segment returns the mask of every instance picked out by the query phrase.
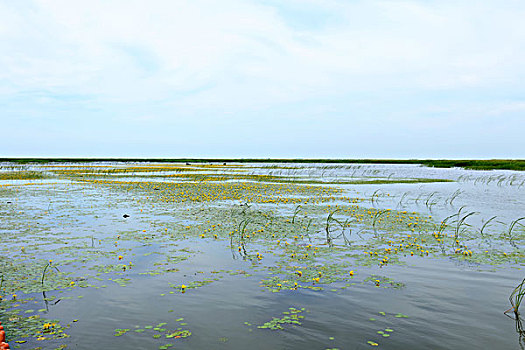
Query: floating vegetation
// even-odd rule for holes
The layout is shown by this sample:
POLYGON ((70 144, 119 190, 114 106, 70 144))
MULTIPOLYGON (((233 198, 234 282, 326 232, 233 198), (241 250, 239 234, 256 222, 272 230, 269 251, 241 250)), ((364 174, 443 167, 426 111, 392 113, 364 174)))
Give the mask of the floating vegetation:
MULTIPOLYGON (((114 337, 119 337, 124 335, 127 333, 132 331, 139 334, 143 336, 148 336, 154 339, 178 339, 187 338, 191 336, 192 332, 182 327, 178 327, 174 329, 167 327, 168 323, 166 322, 161 322, 155 325, 135 326, 135 329, 115 329, 114 337)), ((184 326, 187 324, 181 321, 185 320, 183 318, 179 318, 174 322, 178 322, 180 326, 184 326)), ((172 342, 167 344, 161 345, 161 347, 169 347, 173 346, 172 342)))
POLYGON ((302 324, 300 320, 304 318, 304 316, 300 314, 305 311, 305 308, 297 309, 291 306, 288 310, 282 313, 284 316, 280 318, 274 317, 269 321, 263 324, 258 326, 258 328, 263 329, 280 330, 284 330, 283 325, 287 324, 298 325, 302 324))
MULTIPOLYGON (((394 333, 393 326, 389 326, 382 329, 376 331, 375 336, 377 337, 373 340, 366 341, 367 344, 373 346, 379 346, 382 339, 390 338, 394 333), (380 336, 382 338, 376 338, 380 336)), ((395 319, 408 318, 406 315, 399 313, 394 314, 385 312, 381 310, 378 314, 381 316, 380 320, 382 323, 393 324, 396 322, 395 319), (392 319, 393 315, 394 319, 392 319)), ((370 318, 369 320, 374 322, 379 320, 375 318, 370 318)))
POLYGON ((171 287, 182 293, 183 293, 188 289, 194 289, 202 287, 219 280, 221 276, 218 278, 201 280, 199 281, 192 281, 187 284, 188 285, 184 284, 178 285, 170 284, 170 288, 171 287))
POLYGON ((390 278, 385 276, 373 275, 372 275, 368 277, 362 281, 366 283, 368 282, 372 282, 376 287, 389 288, 399 289, 405 287, 405 284, 401 282, 396 282, 390 278))
POLYGON ((70 336, 64 332, 71 326, 69 325, 63 326, 59 320, 45 318, 38 314, 34 314, 28 316, 21 314, 21 310, 17 309, 4 309, 2 312, 2 323, 6 332, 8 339, 12 339, 15 343, 26 343, 30 338, 40 341, 45 340, 62 339, 70 336))

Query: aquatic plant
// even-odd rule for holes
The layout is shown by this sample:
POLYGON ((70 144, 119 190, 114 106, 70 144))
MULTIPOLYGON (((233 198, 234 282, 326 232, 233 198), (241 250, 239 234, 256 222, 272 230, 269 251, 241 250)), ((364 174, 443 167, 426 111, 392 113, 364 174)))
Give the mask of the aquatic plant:
POLYGON ((295 222, 295 219, 301 208, 300 204, 299 206, 298 204, 296 208, 295 207, 294 213, 292 219, 292 224, 296 223, 295 222))
POLYGON ((325 228, 326 236, 326 242, 331 248, 333 245, 332 241, 333 239, 331 236, 330 230, 330 226, 332 222, 340 223, 337 219, 333 218, 333 215, 337 212, 342 210, 340 209, 336 209, 332 211, 331 211, 328 216, 326 220, 325 228))
POLYGON ((284 329, 282 325, 287 324, 299 325, 303 324, 299 321, 305 317, 299 314, 305 311, 305 308, 297 309, 293 307, 289 307, 289 311, 282 312, 284 316, 280 318, 274 317, 269 321, 257 327, 261 329, 280 330, 284 329))
POLYGON ((59 272, 59 270, 56 266, 52 266, 52 260, 49 260, 47 264, 45 266, 42 273, 41 284, 43 287, 44 283, 45 277, 47 269, 50 267, 54 268, 55 270, 59 272))
POLYGON ((518 222, 525 220, 525 217, 521 217, 513 221, 509 224, 509 227, 505 235, 505 236, 508 240, 510 244, 517 248, 514 242, 513 241, 514 238, 512 234, 514 227, 518 224, 522 226, 524 226, 518 222))
POLYGON ((408 196, 408 192, 404 192, 399 201, 397 207, 402 207, 403 205, 403 201, 406 196, 408 196))
POLYGON ((460 195, 462 194, 462 191, 458 189, 451 195, 451 197, 444 201, 446 205, 447 203, 452 206, 453 205, 453 201, 460 195))
POLYGON ((466 228, 462 226, 471 226, 465 223, 465 222, 467 218, 473 215, 478 214, 477 212, 470 212, 466 214, 462 217, 460 217, 460 210, 457 214, 458 218, 456 222, 456 226, 454 232, 454 238, 457 245, 458 243, 459 235, 464 232, 466 228))
POLYGON ((377 203, 378 203, 380 195, 382 194, 382 191, 379 189, 378 189, 372 194, 371 198, 371 202, 373 206, 377 203))
POLYGON ((493 216, 483 223, 482 227, 478 230, 482 238, 483 236, 484 238, 484 230, 490 223, 490 222, 494 220, 497 216, 493 216))
MULTIPOLYGON (((288 296, 314 292, 323 297, 332 292, 340 293, 366 282, 372 287, 395 288, 410 283, 410 275, 399 282, 390 280, 388 276, 370 276, 370 269, 390 270, 389 265, 416 264, 422 259, 434 259, 440 248, 444 255, 466 265, 495 268, 499 265, 522 264, 524 256, 520 249, 509 251, 508 240, 522 249, 522 221, 504 227, 496 237, 490 237, 491 226, 498 222, 495 216, 481 222, 481 227, 471 228, 469 212, 462 208, 439 224, 426 212, 435 206, 442 210, 450 209, 447 204, 458 203, 447 193, 426 191, 424 186, 413 192, 395 192, 403 186, 394 186, 393 198, 386 191, 361 197, 358 186, 347 186, 341 190, 327 184, 350 183, 403 183, 401 179, 361 166, 308 167, 310 176, 330 176, 323 180, 286 178, 305 174, 273 164, 277 171, 262 175, 257 173, 219 174, 216 165, 189 166, 105 164, 48 170, 71 183, 54 185, 45 182, 31 188, 9 185, 9 189, 0 188, 0 198, 8 200, 19 198, 19 203, 0 205, 0 219, 12 228, 2 232, 2 249, 5 258, 0 258, 0 286, 9 289, 4 295, 19 294, 15 301, 4 299, 1 304, 9 306, 21 303, 20 312, 25 314, 27 292, 44 289, 64 293, 56 302, 73 298, 65 295, 75 287, 107 288, 97 282, 111 281, 122 287, 130 283, 157 281, 155 276, 171 272, 174 283, 170 291, 159 295, 168 299, 173 294, 186 294, 174 302, 186 303, 210 297, 193 288, 206 287, 220 278, 222 273, 248 279, 246 283, 259 282, 264 291, 288 296), (212 272, 214 277, 194 279, 203 271, 191 271, 202 266, 219 269, 222 261, 212 266, 228 244, 228 236, 234 260, 235 270, 212 272), (48 273, 53 265, 43 268, 46 262, 38 259, 48 254, 56 254, 54 259, 60 260, 60 274, 48 273), (99 220, 88 220, 78 233, 70 233, 69 225, 82 222, 84 214, 97 219, 106 215, 102 227, 99 220), (454 231, 463 254, 471 248, 474 254, 455 255, 449 251, 454 231), (335 168, 369 178, 350 181, 345 177, 332 181, 338 175, 335 168), (132 258, 137 267, 125 273, 128 278, 121 278, 128 256, 132 258), (383 208, 398 199, 398 206, 411 207, 409 212, 383 208), (113 229, 112 223, 123 224, 120 218, 125 211, 135 219, 113 229), (196 265, 190 261, 179 268, 173 265, 194 256, 198 259, 196 265), (38 198, 45 191, 52 194, 52 204, 38 198), (363 230, 367 233, 354 242, 347 239, 363 230), (79 190, 86 199, 79 202, 71 189, 79 190), (98 200, 100 193, 111 193, 111 198, 98 200), (115 230, 123 236, 115 247, 115 230), (185 251, 185 256, 173 256, 174 251, 185 251), (53 215, 44 214, 45 208, 54 210, 53 215), (2 272, 9 283, 1 283, 2 272), (74 274, 73 278, 64 279, 66 273, 74 274), (87 271, 97 271, 96 276, 88 275, 87 271), (413 206, 416 196, 420 207, 413 206), (311 186, 322 182, 324 186, 311 186)), ((489 176, 479 182, 501 186, 509 182, 519 184, 518 179, 489 176)), ((279 316, 265 324, 271 329, 289 322, 278 311, 279 316)), ((215 284, 215 292, 226 287, 236 287, 234 278, 215 284)), ((388 338, 389 329, 382 327, 379 339, 388 338)), ((165 338, 173 336, 159 324, 165 338)), ((149 326, 134 331, 147 333, 149 326)), ((23 342, 20 332, 15 338, 23 342)), ((173 338, 183 337, 176 332, 173 338)), ((155 339, 163 334, 152 334, 155 339)))
POLYGON ((389 210, 380 210, 375 213, 372 221, 372 225, 375 233, 377 234, 376 225, 377 222, 380 217, 384 214, 389 212, 389 210))
POLYGON ((447 222, 454 217, 458 215, 457 213, 455 214, 453 214, 447 217, 442 220, 438 229, 437 230, 437 236, 441 236, 441 238, 444 234, 444 231, 447 226, 447 222))
POLYGON ((522 282, 515 288, 509 297, 509 300, 512 306, 512 307, 504 312, 504 314, 509 314, 507 313, 513 312, 515 316, 515 319, 520 319, 520 309, 521 303, 525 295, 525 277, 522 282))

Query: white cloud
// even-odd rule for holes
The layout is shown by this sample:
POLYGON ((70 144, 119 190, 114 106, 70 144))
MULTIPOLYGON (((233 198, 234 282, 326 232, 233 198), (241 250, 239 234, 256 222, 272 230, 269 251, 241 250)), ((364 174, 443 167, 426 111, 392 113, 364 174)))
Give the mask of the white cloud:
MULTIPOLYGON (((303 120, 319 125, 339 124, 337 138, 344 139, 344 129, 361 128, 365 133, 382 126, 394 132, 404 124, 412 128, 442 127, 458 118, 467 121, 481 115, 496 118, 521 110, 522 103, 504 95, 506 91, 523 92, 525 73, 525 3, 521 1, 383 1, 292 0, 284 2, 274 0, 110 1, 22 0, 0 3, 0 100, 10 102, 12 115, 37 115, 46 108, 47 115, 55 115, 52 108, 71 109, 70 118, 87 118, 80 112, 88 110, 90 118, 119 121, 126 118, 137 124, 168 122, 172 119, 183 125, 216 125, 225 132, 237 122, 245 132, 251 124, 269 128, 277 123, 283 128, 303 120), (74 101, 60 101, 64 96, 78 96, 74 101), (453 95, 470 97, 465 103, 453 95), (265 121, 245 120, 256 115, 265 121), (392 103, 399 94, 404 103, 392 103)), ((52 116, 54 122, 66 117, 52 116)))
POLYGON ((97 95, 121 101, 132 101, 162 98, 208 85, 214 85, 186 103, 191 103, 200 98, 211 106, 235 104, 238 109, 254 103, 277 103, 338 91, 374 90, 384 88, 450 88, 515 83, 516 71, 524 73, 522 60, 525 48, 525 27, 521 20, 525 15, 525 5, 515 2, 516 8, 503 8, 499 2, 440 2, 378 1, 329 4, 340 20, 316 31, 307 33, 291 28, 273 7, 242 1, 155 1, 98 1, 82 2, 60 1, 35 1, 32 6, 2 4, 0 40, 3 48, 0 63, 4 67, 0 77, 21 89, 57 89, 97 95), (146 63, 155 67, 140 66, 141 53, 153 59, 146 63), (128 52, 120 49, 123 45, 132 49, 128 52))

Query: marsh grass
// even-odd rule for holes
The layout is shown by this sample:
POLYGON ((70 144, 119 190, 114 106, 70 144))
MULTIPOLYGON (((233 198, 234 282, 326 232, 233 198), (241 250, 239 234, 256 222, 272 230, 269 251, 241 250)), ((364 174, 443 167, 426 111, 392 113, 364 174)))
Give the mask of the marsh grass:
POLYGON ((460 234, 462 234, 470 225, 466 224, 466 222, 467 218, 473 215, 478 214, 477 212, 470 212, 461 217, 460 216, 461 209, 459 210, 457 214, 456 226, 454 232, 454 237, 456 244, 459 239, 460 234))
POLYGON ((493 216, 486 221, 485 221, 481 227, 478 231, 479 232, 481 237, 484 238, 484 232, 485 228, 487 228, 490 223, 495 219, 496 219, 497 216, 493 216))
POLYGON ((298 204, 294 211, 294 213, 292 219, 292 224, 296 223, 295 222, 295 219, 297 215, 300 212, 301 206, 299 205, 298 204))
POLYGON ((508 239, 509 243, 515 247, 517 248, 515 243, 514 241, 514 237, 512 233, 516 225, 525 226, 518 222, 525 220, 525 217, 521 217, 511 222, 507 231, 505 234, 506 239, 508 239))
POLYGON ((377 230, 376 225, 380 217, 386 213, 390 212, 387 210, 379 210, 374 214, 372 222, 372 226, 375 234, 377 235, 377 230))
POLYGON ((378 190, 375 190, 371 197, 371 202, 372 206, 373 206, 378 203, 380 195, 382 195, 382 191, 380 189, 376 189, 378 190))
POLYGON ((52 261, 49 261, 45 266, 42 273, 41 281, 41 285, 44 286, 44 282, 46 273, 49 267, 53 268, 58 272, 60 272, 58 268, 56 266, 52 266, 52 261))
POLYGON ((445 206, 447 203, 452 206, 455 199, 457 199, 462 193, 462 191, 458 189, 451 195, 451 197, 446 200, 445 201, 445 206))
POLYGON ((525 295, 525 277, 520 284, 515 288, 509 297, 509 300, 512 306, 512 307, 504 312, 506 314, 513 312, 516 319, 520 319, 520 309, 521 303, 525 295))
POLYGON ((326 221, 325 227, 326 237, 326 242, 328 245, 328 246, 332 247, 332 238, 330 232, 330 228, 331 222, 336 221, 333 217, 333 216, 336 212, 340 211, 340 209, 336 209, 328 214, 326 221))

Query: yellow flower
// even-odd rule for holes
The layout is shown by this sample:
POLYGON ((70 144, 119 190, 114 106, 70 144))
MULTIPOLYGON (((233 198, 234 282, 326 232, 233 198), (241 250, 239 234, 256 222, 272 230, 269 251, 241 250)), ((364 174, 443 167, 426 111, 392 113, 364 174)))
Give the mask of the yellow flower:
POLYGON ((118 257, 118 260, 122 260, 123 258, 120 254, 118 257))
POLYGON ((302 277, 302 271, 298 271, 300 270, 296 271, 296 273, 300 276, 298 277, 302 277))
POLYGON ((349 272, 350 276, 353 276, 354 275, 354 271, 352 270, 349 272))
POLYGON ((73 282, 72 280, 70 283, 71 286, 74 286, 75 284, 74 280, 73 282))

